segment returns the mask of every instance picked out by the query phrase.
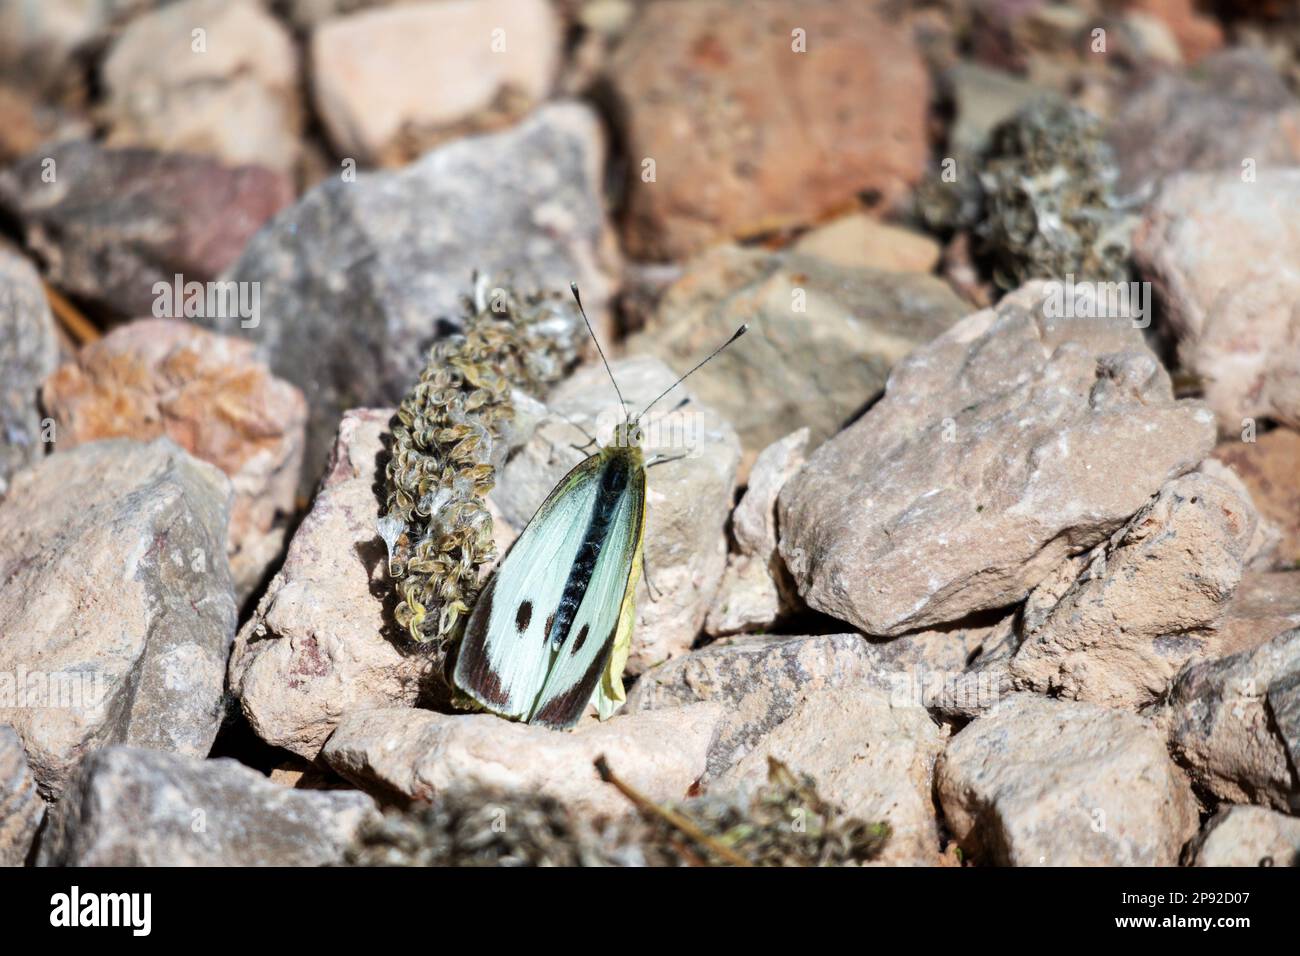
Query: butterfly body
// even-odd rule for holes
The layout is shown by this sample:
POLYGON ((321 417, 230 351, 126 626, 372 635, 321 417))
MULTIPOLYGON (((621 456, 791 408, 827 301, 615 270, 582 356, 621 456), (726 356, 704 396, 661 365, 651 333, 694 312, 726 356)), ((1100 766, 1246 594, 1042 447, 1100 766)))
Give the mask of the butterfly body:
POLYGON ((633 423, 617 428, 614 441, 575 466, 549 494, 487 584, 469 618, 453 675, 455 686, 485 708, 506 717, 557 729, 573 727, 594 697, 601 716, 607 716, 623 701, 621 674, 629 650, 634 612, 634 594, 643 559, 646 475, 644 458, 633 423))

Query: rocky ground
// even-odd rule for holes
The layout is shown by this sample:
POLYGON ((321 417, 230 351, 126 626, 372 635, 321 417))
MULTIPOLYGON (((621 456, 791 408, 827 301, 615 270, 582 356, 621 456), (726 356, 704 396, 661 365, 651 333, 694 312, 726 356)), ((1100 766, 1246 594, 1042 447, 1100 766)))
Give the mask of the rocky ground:
MULTIPOLYGON (((427 0, 0 1, 0 862, 7 864, 338 864, 348 862, 730 862, 706 848, 671 859, 625 829, 640 799, 708 817, 719 834, 753 811, 773 835, 807 803, 821 822, 815 847, 753 846, 763 862, 872 862, 895 865, 1293 865, 1300 860, 1300 17, 1288 2, 1161 0, 427 0), (561 733, 450 708, 431 659, 404 637, 380 530, 394 412, 437 341, 457 333, 478 274, 531 294, 578 285, 628 398, 644 401, 744 321, 752 332, 687 383, 690 456, 649 472, 646 557, 623 712, 561 733), (489 798, 513 809, 518 839, 468 858, 476 807, 489 798), (782 766, 811 780, 745 804, 782 766), (528 842, 558 819, 564 852, 528 842), (597 773, 603 755, 623 789, 597 773)), ((550 388, 512 396, 517 419, 486 504, 502 551, 576 457, 572 421, 597 422, 611 402, 605 373, 590 360, 550 388)), ((556 321, 586 335, 567 306, 556 321)))

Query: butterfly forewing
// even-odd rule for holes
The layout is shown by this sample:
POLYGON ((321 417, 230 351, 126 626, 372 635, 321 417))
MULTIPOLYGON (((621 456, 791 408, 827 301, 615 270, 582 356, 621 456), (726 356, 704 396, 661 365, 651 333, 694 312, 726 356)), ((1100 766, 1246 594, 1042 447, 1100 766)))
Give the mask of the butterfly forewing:
POLYGON ((642 541, 646 475, 639 454, 623 448, 612 453, 601 474, 602 487, 595 504, 586 544, 594 545, 587 561, 580 550, 573 577, 586 579, 574 614, 553 659, 529 722, 560 729, 572 726, 581 716, 602 675, 612 649, 633 565, 642 541), (602 508, 608 509, 602 523, 602 508))

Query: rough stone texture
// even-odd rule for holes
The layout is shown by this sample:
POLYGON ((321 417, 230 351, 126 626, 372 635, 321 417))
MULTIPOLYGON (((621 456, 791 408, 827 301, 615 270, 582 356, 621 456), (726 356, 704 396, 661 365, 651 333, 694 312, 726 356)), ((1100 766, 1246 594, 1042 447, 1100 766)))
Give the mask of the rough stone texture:
POLYGON ((704 771, 705 759, 720 716, 720 707, 700 705, 647 714, 618 715, 603 723, 590 718, 568 733, 508 721, 490 714, 453 715, 397 708, 356 711, 346 716, 321 753, 324 760, 339 773, 362 786, 386 793, 427 800, 449 786, 479 785, 549 795, 580 812, 612 817, 629 812, 632 806, 616 789, 599 781, 592 762, 603 753, 614 773, 654 801, 678 800, 685 797, 704 771))
POLYGON ((39 794, 35 780, 29 771, 21 739, 11 726, 0 724, 0 867, 22 866, 28 858, 39 827, 45 816, 46 804, 39 794))
POLYGON ((145 441, 165 435, 194 455, 217 466, 230 477, 235 492, 226 541, 237 595, 242 600, 254 589, 282 548, 288 516, 293 514, 304 443, 306 404, 297 388, 271 376, 265 366, 253 358, 253 345, 172 320, 142 320, 117 328, 106 337, 83 348, 74 363, 65 364, 44 384, 43 405, 56 422, 59 451, 103 438, 124 437, 145 441))
POLYGON ((199 756, 208 753, 222 717, 223 668, 236 625, 236 611, 225 544, 231 490, 225 475, 163 438, 148 444, 122 440, 97 442, 48 458, 15 476, 9 497, 0 505, 0 580, 0 722, 11 723, 23 739, 32 770, 45 796, 57 796, 74 765, 86 751, 119 742, 199 756))
POLYGON ((1300 206, 1300 169, 1259 169, 1256 182, 1242 182, 1240 176, 1208 173, 1170 177, 1134 237, 1134 255, 1142 274, 1154 284, 1177 342, 1182 365, 1203 378, 1206 402, 1216 411, 1223 434, 1240 434, 1248 417, 1273 417, 1300 428, 1300 310, 1295 303, 1300 297, 1300 225, 1294 213, 1300 206))
POLYGON ((347 413, 340 424, 336 447, 311 509, 294 534, 284 562, 250 620, 241 628, 229 663, 229 684, 253 730, 265 741, 312 760, 344 712, 358 708, 415 703, 428 676, 428 661, 409 646, 392 620, 393 590, 386 573, 386 552, 376 528, 381 511, 385 435, 394 413, 389 409, 360 409, 347 413))
POLYGON ((49 281, 63 290, 125 317, 153 316, 184 317, 170 309, 171 296, 160 313, 158 281, 173 287, 177 273, 187 282, 212 280, 236 260, 251 236, 274 214, 292 201, 292 186, 287 177, 256 166, 227 166, 210 158, 142 149, 107 149, 86 140, 46 147, 0 173, 0 209, 20 223, 26 243, 42 261, 49 281), (46 160, 53 160, 54 182, 45 182, 46 160))
POLYGON ((367 162, 406 162, 458 126, 503 125, 547 97, 562 55, 562 22, 547 0, 439 0, 364 11, 324 22, 311 33, 312 87, 317 108, 337 153, 367 162))
POLYGON ((344 851, 364 823, 378 816, 373 799, 355 791, 305 791, 281 786, 230 758, 204 760, 132 747, 115 746, 89 754, 54 811, 37 857, 38 866, 318 866, 342 863, 344 851))
POLYGON ((1214 457, 1232 469, 1247 487, 1261 516, 1277 527, 1281 535, 1275 558, 1279 566, 1300 567, 1300 479, 1300 433, 1286 428, 1277 428, 1258 436, 1256 442, 1246 442, 1230 439, 1220 444, 1214 451, 1214 457))
POLYGON ((846 686, 819 689, 799 697, 790 716, 770 731, 745 757, 709 785, 712 790, 725 791, 736 786, 761 784, 767 777, 768 757, 775 757, 794 770, 812 775, 819 795, 863 821, 887 821, 893 830, 879 862, 884 865, 936 865, 939 857, 939 837, 931 791, 935 760, 943 748, 943 731, 921 706, 892 704, 888 696, 864 681, 846 686))
POLYGON ((795 637, 755 636, 724 639, 651 669, 631 688, 627 708, 629 714, 661 710, 701 701, 716 701, 723 706, 723 718, 708 757, 706 780, 716 777, 749 753, 764 735, 791 715, 799 696, 827 688, 845 685, 867 672, 870 664, 866 644, 858 634, 795 637))
POLYGON ((817 220, 862 193, 873 193, 887 206, 901 198, 922 173, 926 156, 927 71, 906 27, 880 11, 880 3, 811 3, 794 0, 703 0, 688 4, 646 4, 609 65, 628 148, 630 196, 625 245, 636 258, 677 259, 725 238, 746 236, 817 220), (794 52, 796 27, 805 31, 806 53, 794 52), (650 182, 644 159, 656 162, 650 182))
POLYGON ((1195 854, 1194 865, 1200 867, 1237 866, 1265 866, 1292 867, 1300 865, 1300 819, 1261 807, 1233 806, 1222 810, 1206 824, 1195 854))
POLYGON ((1221 624, 1215 642, 1219 657, 1258 647, 1290 629, 1300 627, 1300 571, 1283 572, 1246 572, 1221 624))
POLYGON ((1208 55, 1222 48, 1224 42, 1223 29, 1214 17, 1197 12, 1195 0, 1130 0, 1128 7, 1130 11, 1152 17, 1166 25, 1176 41, 1186 63, 1196 63, 1208 55))
POLYGON ((726 571, 706 621, 706 631, 713 636, 765 629, 795 607, 797 602, 792 583, 777 551, 776 500, 785 482, 804 465, 810 429, 802 428, 769 446, 759 454, 751 471, 746 492, 732 513, 731 529, 736 548, 728 557, 726 571))
POLYGON ((1249 488, 1233 470, 1216 458, 1210 457, 1203 460, 1198 467, 1197 471, 1227 485, 1244 501, 1248 503, 1250 511, 1255 515, 1254 531, 1247 546, 1242 560, 1246 570, 1267 571, 1277 567, 1277 554, 1282 538, 1282 531, 1259 512, 1254 503, 1254 499, 1249 488))
POLYGON ((1200 403, 1173 400, 1169 377, 1134 328, 1111 320, 1045 318, 1046 283, 1034 282, 1007 296, 995 308, 975 313, 895 366, 883 397, 864 416, 814 453, 803 470, 785 484, 779 501, 780 551, 807 604, 873 634, 897 634, 1018 603, 1069 554, 1104 542, 1168 480, 1194 468, 1214 445, 1213 415, 1200 403))
POLYGON ((42 416, 38 402, 40 383, 57 365, 58 351, 56 332, 39 276, 27 261, 0 245, 0 497, 4 496, 9 478, 14 472, 39 458, 43 451, 41 429, 42 416))
POLYGON ((1170 760, 1157 731, 1136 715, 1083 702, 1062 702, 1030 695, 1015 695, 967 726, 952 738, 938 763, 936 789, 947 822, 960 844, 979 860, 1004 865, 1077 865, 1130 866, 1176 865, 1183 844, 1197 833, 1197 803, 1183 775, 1170 760))
MULTIPOLYGON (((336 179, 314 189, 254 238, 230 278, 260 282, 263 322, 239 334, 255 338, 275 373, 304 389, 310 416, 302 491, 308 491, 318 477, 344 409, 396 403, 418 377, 431 342, 443 331, 439 319, 459 320, 462 295, 471 292, 474 271, 512 281, 517 291, 562 289, 572 279, 580 284, 588 313, 598 327, 612 288, 607 276, 615 255, 602 245, 607 237, 601 198, 603 147, 597 118, 585 106, 565 102, 543 108, 529 120, 503 133, 451 142, 400 171, 360 174, 353 183, 336 179)), ((218 328, 234 332, 237 321, 218 321, 218 328)))
POLYGON ((629 348, 650 351, 683 373, 747 321, 751 331, 692 377, 691 388, 705 401, 725 414, 739 433, 746 455, 742 478, 759 451, 798 428, 808 425, 813 449, 835 434, 880 392, 893 364, 954 325, 968 309, 941 280, 927 276, 842 267, 800 254, 775 254, 724 246, 697 259, 663 297, 650 327, 630 341, 629 348))
POLYGON ((102 66, 109 145, 144 145, 171 152, 190 152, 215 156, 232 163, 252 163, 291 173, 298 158, 302 111, 298 90, 298 53, 289 34, 258 0, 179 0, 135 18, 112 44, 102 66), (198 49, 194 30, 202 30, 203 49, 198 49))
POLYGON ((793 245, 792 250, 836 266, 877 269, 885 271, 931 273, 940 260, 941 249, 937 241, 928 235, 904 227, 883 222, 864 213, 852 213, 818 226, 801 236, 793 245))
POLYGON ((1166 179, 1174 174, 1199 171, 1221 171, 1227 181, 1240 182, 1243 160, 1251 157, 1259 168, 1300 163, 1300 102, 1260 51, 1237 49, 1206 56, 1193 71, 1146 72, 1137 88, 1126 93, 1107 135, 1115 149, 1121 172, 1118 188, 1120 195, 1134 195, 1144 199, 1158 192, 1166 179))
POLYGON ((1294 720, 1296 687, 1300 682, 1300 629, 1290 630, 1259 646, 1216 660, 1191 663, 1178 675, 1169 697, 1170 751, 1188 769, 1195 784, 1211 796, 1230 803, 1254 803, 1293 813, 1300 794, 1296 765, 1300 728, 1294 720))
MULTIPOLYGON (((646 571, 636 589, 636 619, 627 671, 632 674, 688 650, 698 634, 719 586, 726 564, 725 524, 732 502, 740 447, 733 429, 716 411, 693 400, 678 410, 674 407, 695 391, 683 386, 669 394, 642 422, 646 437, 642 447, 646 454, 687 455, 684 459, 664 463, 648 469, 644 554, 646 571), (655 600, 650 598, 646 578, 652 584, 655 600)), ((603 366, 591 365, 579 371, 553 391, 547 402, 555 415, 542 422, 532 437, 504 468, 493 498, 509 523, 522 529, 555 485, 585 454, 570 446, 585 442, 573 421, 604 443, 612 440, 612 429, 623 417, 603 366)), ((613 363, 613 373, 630 408, 637 412, 678 377, 655 358, 640 357, 613 363)))
POLYGON ((1218 656, 1218 626, 1240 582, 1244 557, 1255 527, 1255 514, 1248 501, 1223 482, 1195 471, 1170 482, 1118 532, 1084 558, 1078 576, 1050 610, 1028 629, 1010 670, 1020 687, 1054 696, 1134 708, 1162 698, 1180 667, 1193 657, 1218 656))

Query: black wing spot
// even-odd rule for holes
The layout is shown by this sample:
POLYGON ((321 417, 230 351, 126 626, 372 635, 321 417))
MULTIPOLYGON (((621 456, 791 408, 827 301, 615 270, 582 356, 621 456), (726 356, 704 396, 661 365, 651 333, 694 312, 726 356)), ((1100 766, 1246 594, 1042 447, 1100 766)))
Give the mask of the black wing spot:
POLYGON ((518 607, 515 621, 517 630, 520 635, 525 633, 529 625, 533 608, 531 602, 527 601, 523 601, 518 607))
POLYGON ((549 641, 551 632, 556 616, 555 612, 552 612, 547 618, 545 624, 545 628, 543 636, 544 641, 549 641))
POLYGON ((581 648, 587 639, 589 631, 589 625, 584 623, 577 635, 573 646, 571 650, 571 655, 576 654, 581 648))

